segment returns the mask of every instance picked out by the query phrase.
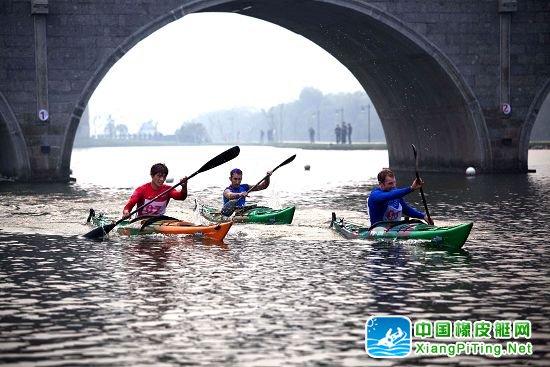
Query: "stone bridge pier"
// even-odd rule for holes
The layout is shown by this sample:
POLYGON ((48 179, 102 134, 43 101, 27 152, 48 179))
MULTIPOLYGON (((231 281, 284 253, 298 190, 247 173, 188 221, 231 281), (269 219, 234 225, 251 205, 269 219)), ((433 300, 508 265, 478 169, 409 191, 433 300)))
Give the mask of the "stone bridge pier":
POLYGON ((472 166, 485 173, 526 173, 529 137, 537 114, 550 89, 550 2, 541 0, 248 0, 145 0, 125 1, 53 0, 8 0, 0 2, 0 175, 22 181, 69 181, 71 155, 75 134, 83 112, 92 93, 112 66, 138 42, 165 25, 189 14, 201 12, 230 12, 261 19, 286 28, 309 39, 330 53, 352 72, 371 98, 380 117, 386 136, 391 168, 406 169, 414 165, 410 144, 414 143, 420 151, 422 171, 463 171, 465 167, 472 166))

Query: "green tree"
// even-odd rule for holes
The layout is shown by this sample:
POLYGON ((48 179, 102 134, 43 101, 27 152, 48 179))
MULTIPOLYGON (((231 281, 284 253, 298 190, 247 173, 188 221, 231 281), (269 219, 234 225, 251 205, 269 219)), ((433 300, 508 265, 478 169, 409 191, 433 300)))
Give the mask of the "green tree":
POLYGON ((205 143, 210 141, 207 131, 203 124, 194 122, 189 122, 187 123, 183 123, 180 128, 176 130, 175 134, 179 141, 187 143, 196 144, 205 143))
POLYGON ((104 128, 104 135, 110 138, 113 138, 115 134, 115 122, 112 118, 110 114, 107 119, 108 122, 104 128))
POLYGON ((128 127, 124 124, 117 124, 115 128, 115 136, 119 139, 126 139, 128 136, 128 127))
POLYGON ((303 108, 315 109, 319 108, 323 101, 324 96, 322 92, 312 87, 307 87, 302 89, 299 98, 299 102, 303 108))

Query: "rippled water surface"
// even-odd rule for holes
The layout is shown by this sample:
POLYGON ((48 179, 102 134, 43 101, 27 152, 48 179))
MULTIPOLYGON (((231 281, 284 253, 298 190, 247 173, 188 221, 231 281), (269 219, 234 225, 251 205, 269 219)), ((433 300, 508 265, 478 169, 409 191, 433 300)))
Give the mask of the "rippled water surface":
MULTIPOLYGON (((461 252, 436 251, 417 243, 382 243, 365 240, 345 240, 328 229, 331 211, 357 222, 368 223, 364 210, 367 193, 376 185, 375 173, 387 164, 387 151, 312 151, 243 146, 239 157, 226 165, 200 174, 189 181, 190 197, 184 202, 172 202, 167 214, 196 222, 203 221, 194 210, 195 199, 216 206, 233 167, 244 169, 244 182, 255 183, 268 171, 294 153, 297 160, 274 173, 270 189, 251 195, 250 200, 274 206, 298 205, 292 226, 234 225, 223 243, 193 238, 152 236, 132 238, 113 236, 101 243, 78 237, 91 229, 84 223, 90 207, 117 218, 134 187, 148 180, 148 168, 158 161, 166 162, 174 178, 189 175, 227 147, 164 147, 160 148, 109 148, 75 149, 71 164, 77 183, 70 185, 44 185, 0 184, 0 364, 44 366, 83 365, 358 366, 443 365, 546 366, 550 355, 550 254, 550 209, 550 151, 529 151, 529 166, 537 172, 523 175, 466 176, 423 174, 430 212, 438 225, 475 221, 471 235, 461 252), (401 359, 373 359, 365 353, 365 322, 372 315, 403 315, 415 320, 531 320, 533 356, 493 358, 488 356, 430 357, 414 355, 401 359)), ((412 173, 398 173, 398 186, 406 186, 412 181, 412 173)), ((415 192, 407 197, 410 203, 422 208, 419 196, 415 192)))

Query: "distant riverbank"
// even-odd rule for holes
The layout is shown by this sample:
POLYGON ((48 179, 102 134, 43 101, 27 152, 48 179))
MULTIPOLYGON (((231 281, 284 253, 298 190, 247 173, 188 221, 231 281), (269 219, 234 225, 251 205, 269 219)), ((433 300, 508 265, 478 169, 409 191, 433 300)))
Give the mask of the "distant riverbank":
POLYGON ((286 148, 312 149, 317 150, 381 150, 386 149, 386 142, 364 143, 364 142, 349 144, 338 144, 327 142, 314 143, 304 142, 288 142, 264 144, 254 143, 227 142, 221 143, 214 143, 192 144, 184 143, 174 140, 132 140, 110 139, 90 139, 83 141, 75 141, 74 148, 80 148, 103 147, 119 147, 142 146, 182 146, 209 145, 232 144, 246 146, 246 145, 255 146, 270 146, 286 148))
MULTIPOLYGON (((286 142, 265 144, 253 143, 228 142, 222 143, 214 143, 192 144, 184 143, 174 140, 131 140, 109 139, 90 139, 83 141, 75 141, 74 148, 104 147, 147 146, 162 146, 209 145, 232 144, 246 146, 246 145, 257 146, 270 146, 286 148, 293 148, 317 150, 382 150, 387 149, 386 142, 370 142, 372 143, 361 142, 349 144, 339 144, 328 142, 320 142, 316 143, 304 142, 286 142)), ((532 141, 529 145, 529 149, 550 149, 550 141, 532 141)))
POLYGON ((550 149, 550 141, 531 141, 529 145, 529 149, 550 149))

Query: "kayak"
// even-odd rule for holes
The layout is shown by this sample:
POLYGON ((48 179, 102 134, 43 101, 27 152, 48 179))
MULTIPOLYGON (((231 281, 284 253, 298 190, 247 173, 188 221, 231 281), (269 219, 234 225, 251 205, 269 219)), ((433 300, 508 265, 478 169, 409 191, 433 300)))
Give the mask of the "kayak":
POLYGON ((170 220, 159 220, 152 224, 144 225, 148 219, 140 219, 138 216, 139 221, 126 222, 124 221, 120 223, 116 230, 119 235, 130 236, 148 234, 182 235, 193 235, 198 237, 202 237, 214 239, 221 241, 225 237, 232 225, 231 221, 220 223, 213 225, 200 225, 189 222, 169 219, 170 220))
POLYGON ((331 227, 342 236, 349 239, 361 238, 379 240, 417 240, 428 241, 432 244, 449 249, 459 249, 463 246, 467 239, 473 226, 473 222, 466 223, 453 226, 448 226, 440 227, 428 224, 416 219, 392 222, 386 221, 379 222, 369 227, 364 226, 347 221, 343 218, 337 218, 334 212, 332 214, 331 227))
POLYGON ((289 207, 282 209, 273 209, 269 207, 251 205, 241 208, 236 208, 234 216, 230 217, 227 217, 221 214, 220 209, 211 208, 201 205, 199 210, 201 215, 210 221, 219 223, 230 220, 236 223, 254 223, 277 224, 289 224, 292 222, 296 206, 289 207))
MULTIPOLYGON (((178 235, 190 235, 218 240, 222 241, 225 237, 233 223, 229 221, 212 225, 202 225, 184 221, 174 218, 166 216, 141 216, 133 219, 123 221, 116 227, 116 231, 119 235, 126 236, 153 234, 178 235)), ((103 226, 114 222, 101 213, 96 216, 92 208, 87 221, 97 226, 103 226)))

